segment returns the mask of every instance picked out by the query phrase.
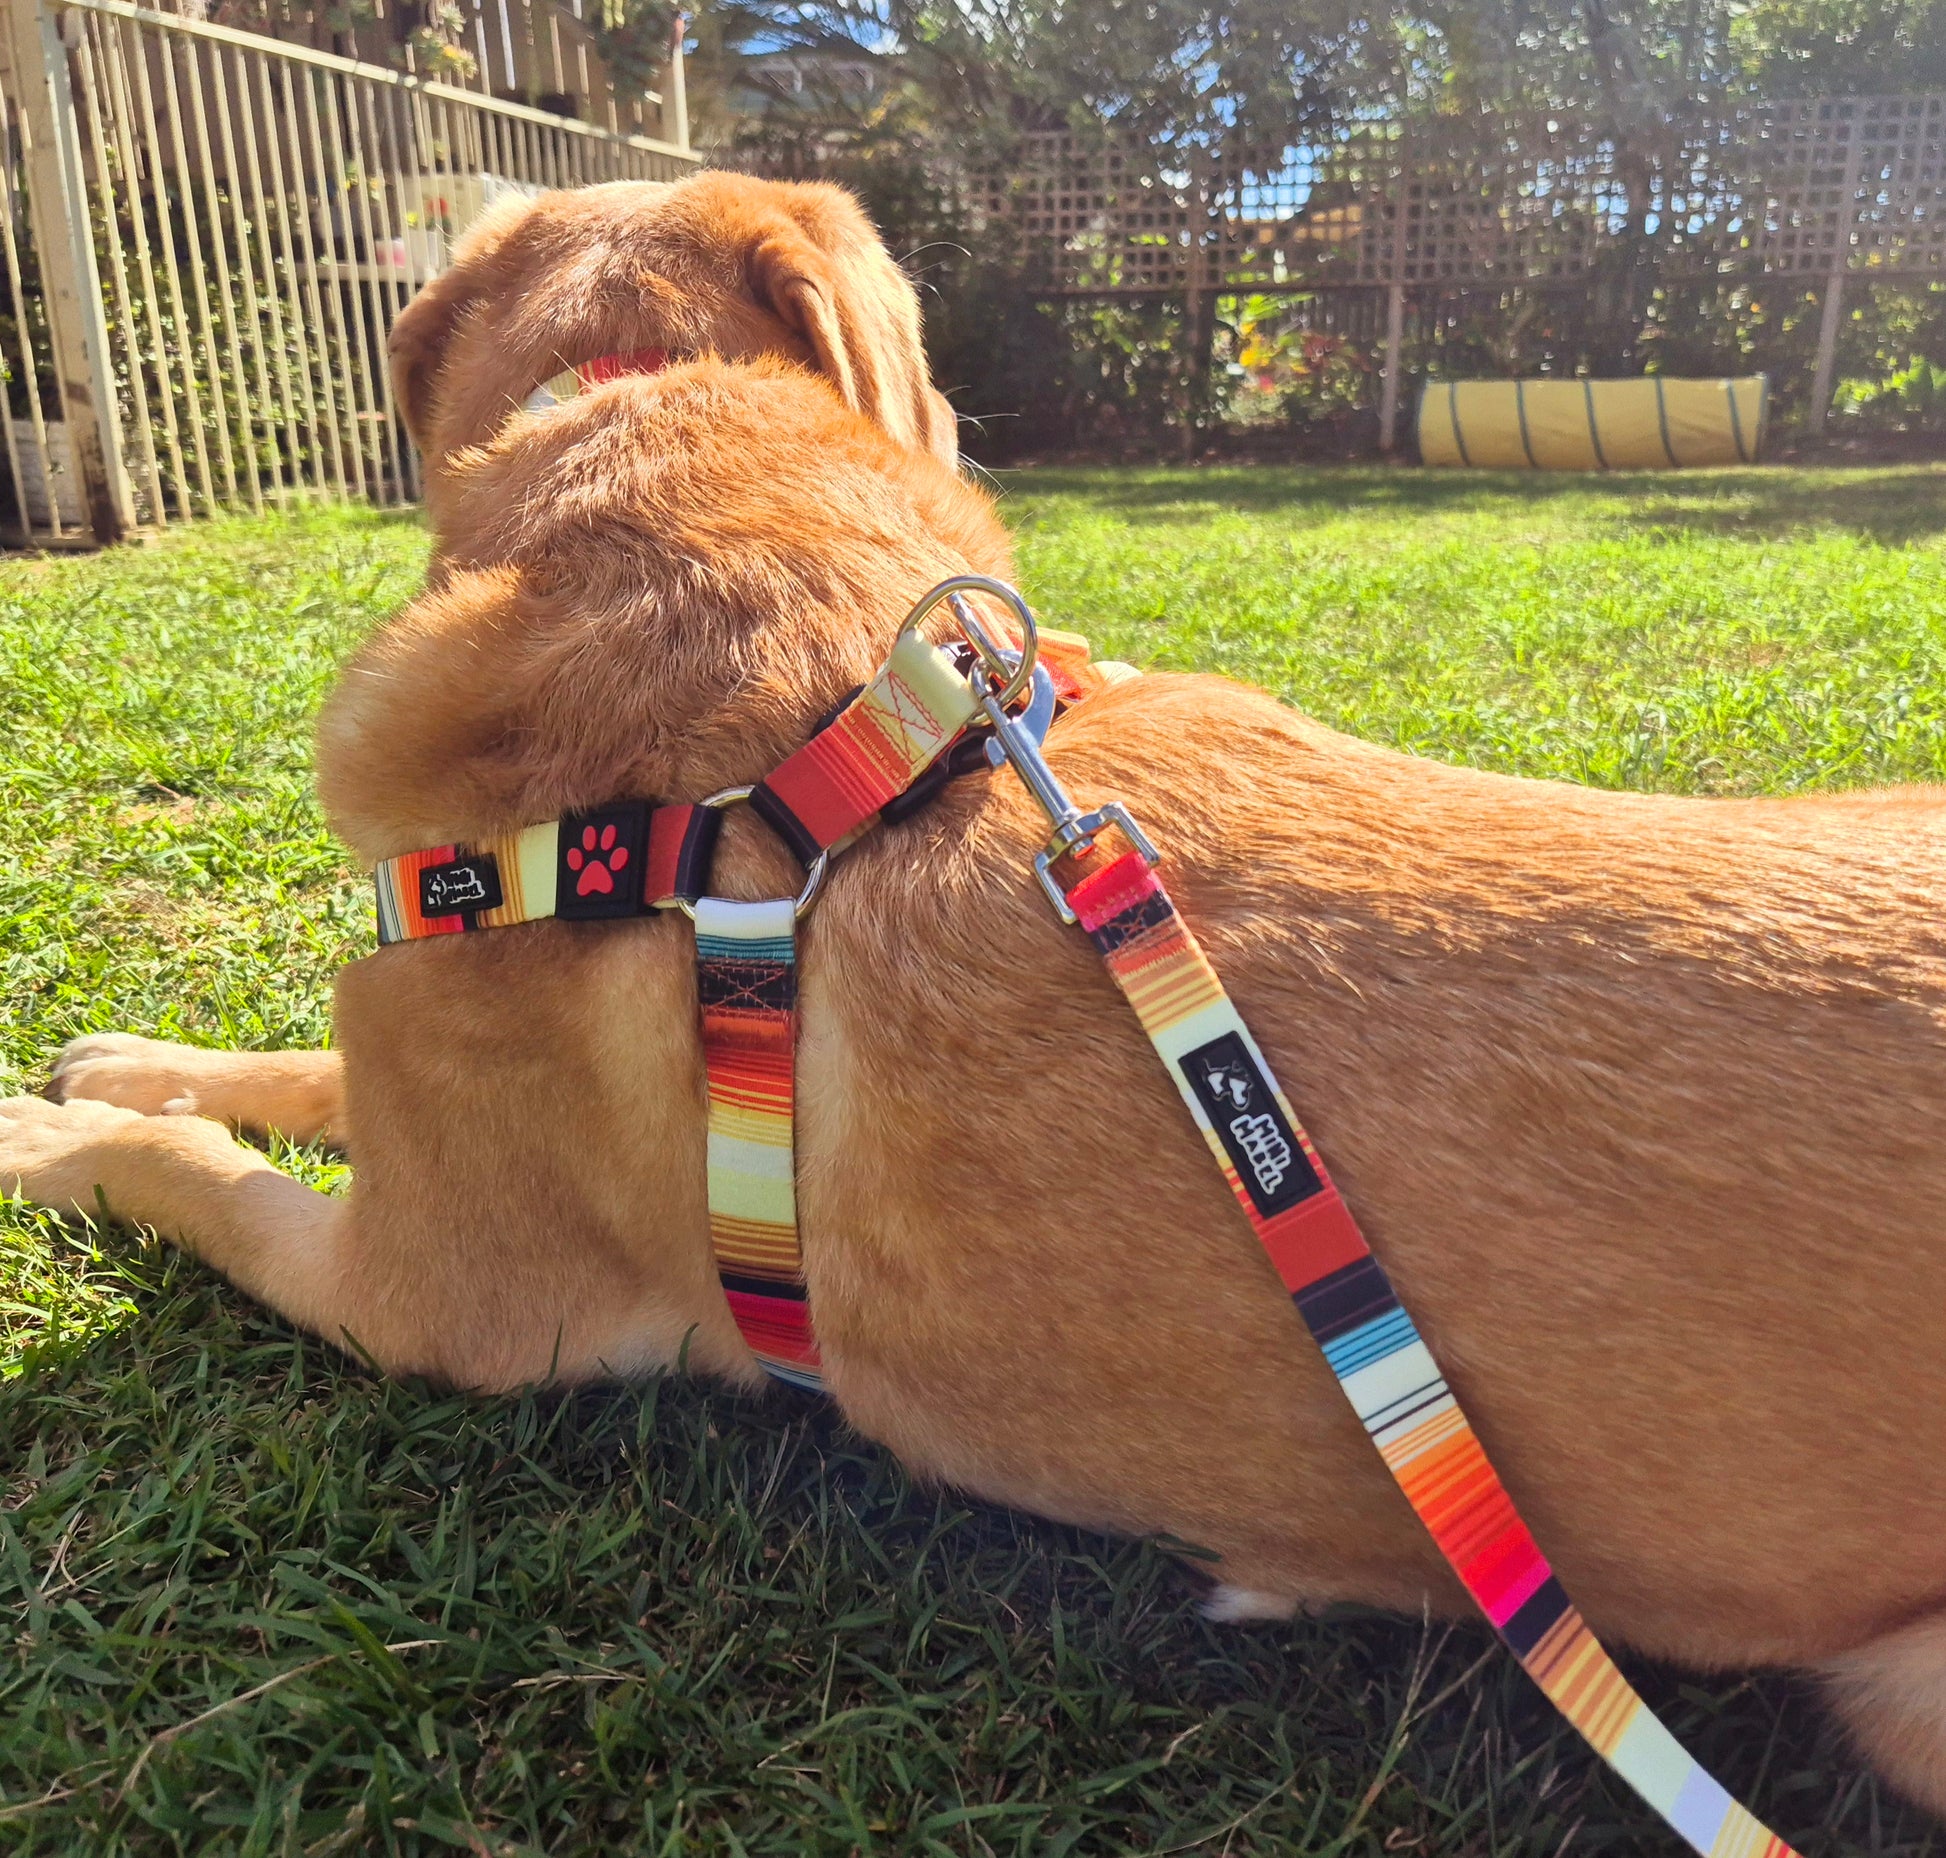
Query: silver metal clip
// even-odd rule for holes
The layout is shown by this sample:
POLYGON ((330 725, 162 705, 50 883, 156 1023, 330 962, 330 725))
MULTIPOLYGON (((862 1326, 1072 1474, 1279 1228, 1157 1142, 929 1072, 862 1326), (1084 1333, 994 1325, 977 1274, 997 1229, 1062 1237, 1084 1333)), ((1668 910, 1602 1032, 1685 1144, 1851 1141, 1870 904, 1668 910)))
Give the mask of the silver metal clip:
POLYGON ((1051 837, 1035 859, 1036 877, 1066 924, 1078 920, 1050 869, 1060 857, 1090 850, 1098 834, 1112 826, 1120 831, 1149 866, 1159 862, 1159 853, 1123 805, 1114 801, 1083 814, 1049 767, 1041 751, 1056 710, 1056 693, 1050 673, 1038 663, 1038 631, 1031 611, 1017 589, 986 577, 968 574, 952 577, 933 588, 906 617, 900 636, 914 628, 934 606, 944 599, 977 658, 967 678, 994 733, 985 750, 994 768, 1009 762, 1052 823, 1051 837), (993 637, 962 596, 969 591, 988 595, 1010 609, 1021 626, 1021 647, 1017 652, 993 637), (1017 713, 1010 708, 1025 691, 1028 700, 1017 713))
MULTIPOLYGON (((1043 745, 1057 709, 1057 694, 1052 677, 1046 667, 1037 663, 1032 672, 1027 703, 1014 718, 1031 738, 1037 749, 1043 745)), ((1007 754, 996 740, 989 738, 985 745, 986 759, 995 770, 1007 765, 1007 754)))
POLYGON ((1061 857, 1091 849, 1096 836, 1111 826, 1118 828, 1149 866, 1159 862, 1159 853, 1123 805, 1113 801, 1084 814, 1048 765, 1040 749, 1046 726, 1037 731, 1032 727, 1033 703, 1019 716, 1009 714, 991 693, 981 697, 982 708, 994 730, 988 751, 991 758, 997 750, 1014 768, 1038 804, 1047 813, 1053 829, 1046 846, 1034 859, 1035 873, 1064 923, 1072 924, 1078 919, 1052 874, 1052 864, 1061 857))

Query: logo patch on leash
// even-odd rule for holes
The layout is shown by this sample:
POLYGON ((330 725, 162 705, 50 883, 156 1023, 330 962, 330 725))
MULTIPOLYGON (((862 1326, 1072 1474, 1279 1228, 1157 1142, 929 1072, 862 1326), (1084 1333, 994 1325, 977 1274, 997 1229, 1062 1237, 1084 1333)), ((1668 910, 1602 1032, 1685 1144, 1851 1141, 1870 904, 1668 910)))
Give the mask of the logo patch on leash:
POLYGON ((1322 1182, 1287 1119, 1264 1072, 1236 1033, 1227 1033, 1185 1054, 1179 1062, 1185 1077, 1205 1111, 1257 1212, 1269 1218, 1322 1191, 1322 1182))
POLYGON ((423 869, 419 872, 419 902, 421 915, 431 918, 500 908, 504 900, 496 860, 492 853, 484 853, 423 869))

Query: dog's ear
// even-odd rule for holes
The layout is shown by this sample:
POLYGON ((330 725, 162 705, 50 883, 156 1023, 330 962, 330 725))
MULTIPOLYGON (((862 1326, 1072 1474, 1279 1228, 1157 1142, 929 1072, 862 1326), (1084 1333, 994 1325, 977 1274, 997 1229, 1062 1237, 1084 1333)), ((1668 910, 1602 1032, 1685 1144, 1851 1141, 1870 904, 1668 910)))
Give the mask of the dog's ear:
POLYGON ((444 357, 466 316, 503 284, 502 272, 517 233, 535 209, 533 200, 513 195, 483 212, 461 240, 450 267, 430 280, 406 307, 393 326, 388 343, 388 358, 395 400, 412 439, 422 452, 431 451, 430 437, 438 401, 439 376, 444 357))
POLYGON ((927 410, 927 448, 944 463, 952 465, 958 461, 957 433, 960 416, 944 393, 929 385, 926 390, 925 402, 927 410))
POLYGON ((924 354, 916 295, 857 205, 836 189, 808 187, 805 216, 778 213, 750 251, 750 283, 756 297, 808 345, 820 371, 830 379, 846 403, 875 421, 894 440, 952 463, 957 459, 956 419, 939 413, 924 354))

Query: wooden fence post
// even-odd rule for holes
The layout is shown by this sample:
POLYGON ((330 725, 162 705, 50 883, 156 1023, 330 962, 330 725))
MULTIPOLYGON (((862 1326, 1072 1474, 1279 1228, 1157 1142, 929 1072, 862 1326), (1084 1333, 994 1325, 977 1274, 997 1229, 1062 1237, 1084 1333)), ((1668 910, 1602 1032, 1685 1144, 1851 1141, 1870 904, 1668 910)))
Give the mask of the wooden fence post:
POLYGON ((1809 414, 1809 425, 1813 436, 1821 436, 1825 427, 1834 386, 1837 338, 1841 324, 1845 278, 1842 269, 1835 268, 1827 280, 1823 295, 1820 330, 1809 414))
POLYGON ((1411 168, 1402 142, 1394 178, 1395 196, 1395 221, 1390 259, 1390 282, 1387 295, 1387 316, 1381 390, 1380 425, 1380 451, 1388 455, 1395 450, 1403 363, 1404 285, 1408 219, 1408 199, 1411 168))
POLYGON ((686 85, 683 50, 687 20, 679 11, 673 21, 669 54, 661 82, 661 110, 662 140, 679 149, 686 150, 690 147, 686 99, 686 85))
POLYGON ((1186 259, 1179 361, 1182 392, 1182 460, 1194 463, 1201 445, 1197 417, 1205 402, 1213 359, 1217 291, 1222 275, 1221 255, 1214 241, 1221 235, 1221 214, 1217 196, 1218 166, 1206 156, 1193 162, 1189 184, 1191 240, 1186 259))
POLYGON ((91 529, 98 543, 115 543, 135 525, 134 496, 121 452, 120 424, 103 298, 97 266, 82 163, 82 146, 60 21, 45 0, 10 0, 14 68, 19 82, 23 151, 28 177, 33 238, 41 276, 71 460, 80 482, 91 529))
POLYGON ((1841 324, 1844 289, 1849 266, 1850 238, 1854 223, 1864 127, 1862 110, 1854 104, 1839 200, 1839 217, 1831 264, 1823 294, 1819 340, 1808 421, 1813 436, 1822 436, 1834 387, 1837 342, 1841 324))
POLYGON ((1402 363, 1404 307, 1404 288, 1402 282, 1394 281, 1387 291, 1387 319, 1382 377, 1380 417, 1380 451, 1385 454, 1391 454, 1396 446, 1402 363))

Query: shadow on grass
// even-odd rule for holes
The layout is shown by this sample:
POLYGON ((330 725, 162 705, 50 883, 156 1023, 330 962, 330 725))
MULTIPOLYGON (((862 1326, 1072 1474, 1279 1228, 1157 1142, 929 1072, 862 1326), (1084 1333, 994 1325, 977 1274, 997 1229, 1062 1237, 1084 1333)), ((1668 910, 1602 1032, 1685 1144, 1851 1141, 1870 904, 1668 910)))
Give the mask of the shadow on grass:
MULTIPOLYGON (((1015 1813, 1021 1849, 1218 1849, 1246 1858, 1331 1846, 1530 1858, 1627 1858, 1671 1843, 1475 1624, 1446 1630, 1348 1607, 1332 1618, 1219 1629, 1195 1616, 1189 1581, 1162 1550, 1031 1519, 919 1485, 818 1401, 728 1395, 682 1381, 476 1398, 371 1376, 238 1297, 174 1252, 126 1248, 128 1323, 54 1352, 0 1391, 0 1463, 37 1464, 10 1492, 0 1594, 31 1616, 5 1782, 20 1801, 47 1799, 37 1851, 96 1849, 104 1811, 134 1830, 243 1824, 303 1760, 307 1836, 381 1805, 392 1822, 487 1815, 534 1836, 521 1814, 570 1831, 579 1850, 667 1851, 666 1839, 624 1839, 612 1808, 624 1796, 668 1829, 693 1774, 761 1849, 844 1850, 850 1821, 802 1785, 803 1761, 841 1762, 848 1789, 887 1817, 1015 1813), (433 1741, 443 1760, 394 1772, 374 1796, 372 1749, 433 1741), (289 1677, 304 1684, 267 1716, 232 1706, 289 1677), (157 1750, 125 1803, 114 1790, 145 1745, 205 1725, 157 1750), (161 1594, 169 1604, 166 1644, 130 1631, 161 1594), (601 1724, 583 1714, 578 1686, 603 1682, 601 1724), (369 1649, 389 1639, 414 1648, 397 1669, 369 1649), (75 1768, 79 1742, 116 1756, 75 1768), (537 1808, 532 1768, 554 1777, 537 1808)), ((1803 1682, 1786 1677, 1693 1679, 1630 1661, 1652 1703, 1719 1776, 1823 1858, 1926 1858, 1928 1832, 1856 1771, 1803 1682)))
POLYGON ((999 475, 1003 488, 1041 496, 1076 496, 1135 525, 1195 525, 1221 509, 1282 516, 1298 522, 1326 522, 1349 512, 1394 512, 1406 517, 1504 512, 1511 503, 1542 509, 1570 503, 1581 521, 1619 520, 1630 528, 1762 536, 1835 528, 1890 546, 1946 535, 1946 465, 1844 469, 1773 467, 1715 471, 1580 473, 1473 472, 1405 467, 1226 466, 1109 472, 1059 466, 999 475))

